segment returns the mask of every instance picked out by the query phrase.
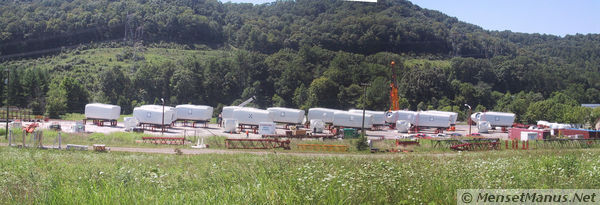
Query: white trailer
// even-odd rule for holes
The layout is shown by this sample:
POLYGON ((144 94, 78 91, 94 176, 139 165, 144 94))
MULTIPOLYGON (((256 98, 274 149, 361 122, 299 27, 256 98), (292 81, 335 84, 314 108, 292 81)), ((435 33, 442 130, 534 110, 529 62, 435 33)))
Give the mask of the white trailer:
MULTIPOLYGON (((340 127, 358 128, 362 128, 363 119, 363 115, 362 114, 354 113, 346 111, 339 111, 334 113, 333 126, 340 127)), ((370 128, 373 124, 372 116, 368 114, 365 114, 364 125, 365 128, 370 128)))
POLYGON ((162 126, 169 125, 176 120, 175 115, 175 107, 165 106, 164 108, 164 119, 163 117, 163 110, 162 106, 156 105, 145 105, 138 107, 134 108, 133 113, 133 117, 137 119, 141 124, 158 125, 162 126), (163 124, 163 119, 165 120, 163 124))
POLYGON ((515 119, 515 114, 511 113, 497 112, 478 112, 471 115, 471 119, 476 122, 483 121, 487 121, 490 123, 491 127, 512 127, 513 124, 515 119))
POLYGON ((308 118, 309 122, 311 120, 317 119, 321 120, 325 123, 329 123, 329 124, 333 123, 334 113, 341 110, 332 109, 326 108, 310 108, 308 112, 308 118))
POLYGON ((441 111, 433 110, 429 110, 425 112, 436 113, 450 115, 450 123, 452 126, 456 124, 457 119, 458 115, 458 113, 454 112, 441 111))
MULTIPOLYGON (((386 121, 386 115, 384 111, 377 111, 365 110, 365 114, 369 114, 372 115, 373 122, 371 123, 375 126, 378 126, 385 125, 386 121)), ((361 114, 362 116, 363 110, 357 109, 356 109, 350 109, 349 112, 361 114)))
POLYGON ((445 114, 434 113, 424 112, 418 112, 416 116, 415 117, 414 126, 418 127, 439 128, 446 128, 450 127, 450 116, 445 114))
POLYGON ((290 124, 302 124, 303 121, 305 116, 305 112, 304 110, 288 108, 278 107, 273 107, 269 108, 266 109, 269 113, 270 118, 275 122, 290 124))
POLYGON ((212 119, 213 109, 211 106, 185 104, 187 105, 178 105, 174 108, 176 109, 177 120, 201 121, 209 121, 212 119))

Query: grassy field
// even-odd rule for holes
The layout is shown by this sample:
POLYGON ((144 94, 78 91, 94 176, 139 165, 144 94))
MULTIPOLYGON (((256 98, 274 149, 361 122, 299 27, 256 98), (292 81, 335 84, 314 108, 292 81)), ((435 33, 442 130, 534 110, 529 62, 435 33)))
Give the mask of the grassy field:
POLYGON ((434 155, 404 154, 381 158, 359 157, 322 157, 288 156, 272 154, 264 155, 237 154, 233 155, 171 155, 120 153, 102 153, 12 148, 0 147, 0 181, 0 202, 12 204, 34 203, 87 204, 171 204, 181 203, 192 204, 353 204, 374 203, 407 204, 424 203, 447 204, 455 203, 456 188, 594 188, 600 186, 600 172, 596 171, 600 166, 600 149, 578 150, 482 152, 434 155))

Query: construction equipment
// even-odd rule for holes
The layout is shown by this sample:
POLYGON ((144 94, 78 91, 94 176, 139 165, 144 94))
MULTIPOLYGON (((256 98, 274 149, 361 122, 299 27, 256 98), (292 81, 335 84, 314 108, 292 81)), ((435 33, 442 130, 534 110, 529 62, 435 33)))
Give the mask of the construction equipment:
POLYGON ((395 63, 394 61, 391 61, 392 79, 391 83, 390 84, 390 111, 399 110, 399 104, 398 87, 397 83, 396 74, 394 67, 395 63))

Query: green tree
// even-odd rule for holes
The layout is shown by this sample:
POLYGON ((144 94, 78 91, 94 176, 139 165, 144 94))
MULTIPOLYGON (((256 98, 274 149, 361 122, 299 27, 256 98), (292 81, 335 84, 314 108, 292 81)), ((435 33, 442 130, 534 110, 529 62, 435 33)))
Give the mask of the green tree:
POLYGON ((59 118, 59 116, 65 114, 67 109, 67 93, 64 87, 60 86, 60 81, 59 83, 56 79, 50 84, 49 88, 48 95, 46 99, 46 115, 51 118, 59 118))
POLYGON ((308 100, 310 107, 322 107, 333 108, 337 107, 337 98, 332 96, 336 96, 338 92, 338 86, 335 82, 328 78, 324 77, 321 77, 314 80, 311 84, 309 88, 309 93, 308 100))

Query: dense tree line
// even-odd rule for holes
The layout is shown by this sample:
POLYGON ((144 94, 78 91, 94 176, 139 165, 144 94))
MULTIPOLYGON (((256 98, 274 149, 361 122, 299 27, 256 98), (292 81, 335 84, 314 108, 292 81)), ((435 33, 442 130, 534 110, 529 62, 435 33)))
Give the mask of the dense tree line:
MULTIPOLYGON (((86 102, 101 102, 121 105, 123 113, 129 113, 136 105, 157 103, 164 97, 170 105, 189 103, 211 105, 217 107, 238 103, 252 96, 258 97, 252 105, 260 107, 282 106, 306 109, 318 106, 345 109, 365 106, 369 109, 384 110, 389 108, 390 61, 396 61, 397 78, 400 86, 401 107, 413 110, 437 109, 454 111, 465 117, 464 103, 472 104, 477 110, 493 110, 515 112, 522 123, 540 120, 580 123, 590 120, 590 113, 599 112, 579 107, 579 103, 600 103, 600 35, 573 35, 562 37, 547 35, 514 33, 507 31, 487 31, 432 10, 423 9, 405 0, 383 0, 375 4, 328 0, 279 1, 261 5, 221 3, 215 0, 135 1, 45 0, 41 1, 0 1, 0 55, 5 56, 85 43, 102 47, 124 47, 124 51, 115 55, 116 61, 133 60, 131 67, 90 65, 83 59, 67 64, 54 65, 51 69, 37 68, 31 61, 5 62, 0 66, 11 70, 10 104, 33 109, 37 113, 44 113, 54 116, 69 112, 81 112, 86 102), (121 39, 132 39, 143 40, 143 44, 182 49, 215 49, 224 51, 217 56, 191 56, 163 61, 145 60, 144 55, 134 56, 131 42, 121 39), (90 43, 118 39, 122 43, 90 43), (365 95, 360 83, 370 83, 365 95), (86 69, 75 68, 75 64, 87 64, 86 69)), ((80 49, 61 49, 62 55, 75 55, 80 49)), ((0 92, 6 92, 5 85, 0 85, 0 92)))

